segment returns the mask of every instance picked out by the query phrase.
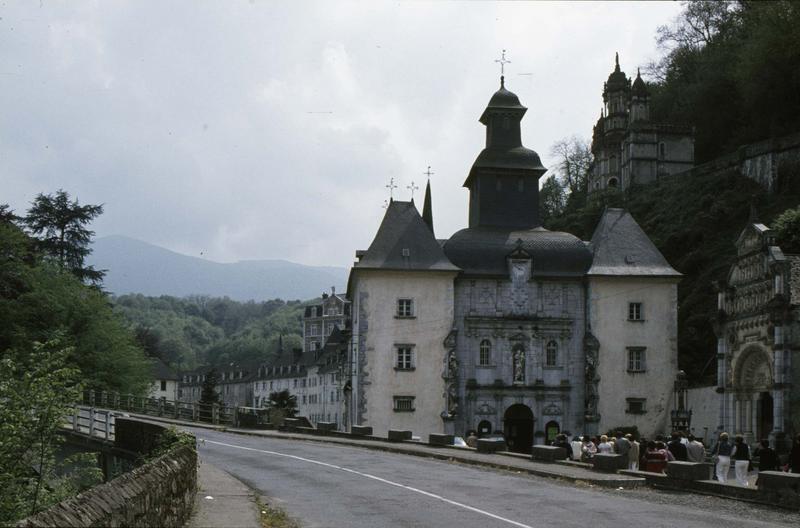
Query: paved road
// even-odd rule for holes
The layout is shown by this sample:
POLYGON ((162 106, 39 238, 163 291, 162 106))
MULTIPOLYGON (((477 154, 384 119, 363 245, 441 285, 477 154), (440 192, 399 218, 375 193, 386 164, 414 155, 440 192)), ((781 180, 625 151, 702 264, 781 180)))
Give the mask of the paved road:
POLYGON ((663 527, 688 526, 694 527, 799 526, 800 515, 713 497, 645 490, 605 490, 562 483, 554 480, 518 475, 409 456, 309 442, 253 437, 189 428, 198 437, 200 458, 227 471, 282 507, 306 527, 456 527, 460 528, 511 527, 605 527, 634 526, 663 527))

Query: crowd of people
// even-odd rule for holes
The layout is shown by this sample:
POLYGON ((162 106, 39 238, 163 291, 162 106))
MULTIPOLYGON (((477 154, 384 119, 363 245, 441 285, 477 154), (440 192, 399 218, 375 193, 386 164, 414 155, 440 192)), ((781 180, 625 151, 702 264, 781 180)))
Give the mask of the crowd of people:
POLYGON ((779 470, 800 473, 800 435, 797 436, 788 453, 778 453, 766 439, 760 441, 758 447, 752 451, 741 435, 737 435, 732 443, 727 433, 721 433, 718 440, 709 453, 702 441, 694 436, 681 431, 675 432, 667 439, 660 435, 651 440, 643 438, 638 440, 632 435, 618 431, 612 435, 590 436, 574 436, 571 442, 565 434, 558 434, 551 445, 564 448, 568 459, 587 462, 599 453, 611 453, 627 456, 628 469, 660 473, 664 473, 668 462, 673 461, 705 462, 709 454, 714 462, 716 479, 722 483, 727 483, 731 464, 733 465, 737 483, 742 486, 749 486, 748 475, 752 467, 753 459, 757 459, 759 471, 774 471, 779 470))

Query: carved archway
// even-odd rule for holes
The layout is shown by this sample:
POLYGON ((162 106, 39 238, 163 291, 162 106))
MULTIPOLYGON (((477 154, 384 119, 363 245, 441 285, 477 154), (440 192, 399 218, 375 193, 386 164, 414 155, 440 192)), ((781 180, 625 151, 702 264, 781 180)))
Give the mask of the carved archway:
POLYGON ((773 381, 772 362, 769 353, 763 348, 756 346, 751 346, 744 350, 741 354, 737 362, 734 377, 734 389, 738 392, 747 392, 752 393, 768 391, 772 389, 773 381))

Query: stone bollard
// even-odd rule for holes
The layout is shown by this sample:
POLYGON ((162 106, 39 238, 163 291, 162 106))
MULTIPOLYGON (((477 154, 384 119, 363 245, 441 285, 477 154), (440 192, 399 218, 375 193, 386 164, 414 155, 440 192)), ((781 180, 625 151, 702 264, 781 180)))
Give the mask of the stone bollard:
POLYGON ((429 445, 436 446, 452 446, 454 443, 454 435, 442 434, 429 434, 429 445))
POLYGON ((682 461, 668 461, 666 469, 666 475, 671 478, 679 480, 687 480, 694 481, 710 479, 710 467, 708 464, 682 461))
POLYGON ((373 432, 373 428, 371 426, 353 425, 351 428, 350 434, 354 436, 372 436, 373 432))
POLYGON ((504 440, 500 438, 481 438, 477 440, 477 451, 480 453, 494 453, 498 451, 506 451, 506 444, 504 440))
POLYGON ((412 431, 408 430, 394 430, 390 429, 388 432, 388 440, 394 442, 399 442, 412 439, 412 431))
POLYGON ((764 471, 758 473, 758 479, 756 484, 761 495, 765 497, 772 502, 779 504, 784 507, 788 507, 797 509, 800 508, 800 473, 787 473, 780 471, 764 471))
POLYGON ((561 447, 541 445, 533 445, 531 451, 531 459, 536 461, 549 462, 554 462, 558 460, 563 460, 567 458, 567 454, 565 449, 561 447))
POLYGON ((332 422, 317 422, 316 427, 318 432, 325 434, 325 433, 336 430, 336 423, 332 422))
POLYGON ((628 456, 626 455, 598 453, 593 458, 593 468, 598 471, 611 472, 627 469, 628 465, 628 456))

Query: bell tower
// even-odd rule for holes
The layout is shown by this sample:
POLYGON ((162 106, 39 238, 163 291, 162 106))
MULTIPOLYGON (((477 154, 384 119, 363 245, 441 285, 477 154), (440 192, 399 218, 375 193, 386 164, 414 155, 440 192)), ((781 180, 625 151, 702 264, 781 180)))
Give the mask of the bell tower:
POLYGON ((505 88, 504 75, 500 77, 500 88, 491 98, 479 120, 486 128, 486 146, 476 159, 464 184, 470 191, 469 227, 533 228, 540 225, 538 210, 538 180, 546 172, 537 153, 523 146, 521 140, 521 121, 528 108, 521 105, 517 96, 505 88))

